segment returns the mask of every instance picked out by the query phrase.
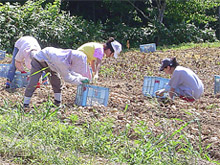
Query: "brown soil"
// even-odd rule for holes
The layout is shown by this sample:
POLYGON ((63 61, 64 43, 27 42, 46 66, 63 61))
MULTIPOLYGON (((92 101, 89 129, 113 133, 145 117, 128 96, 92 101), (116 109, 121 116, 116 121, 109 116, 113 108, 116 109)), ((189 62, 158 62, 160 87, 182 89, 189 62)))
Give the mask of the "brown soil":
MULTIPOLYGON (((138 121, 143 121, 147 123, 149 129, 156 135, 165 132, 169 134, 183 126, 187 122, 191 123, 183 129, 187 137, 191 142, 195 148, 199 151, 200 137, 201 139, 201 144, 204 150, 210 143, 211 145, 206 151, 213 160, 220 161, 220 105, 219 94, 214 95, 214 75, 220 75, 220 58, 219 56, 220 48, 201 48, 200 47, 184 50, 179 50, 157 51, 153 53, 143 53, 131 51, 122 54, 117 60, 113 59, 105 59, 102 64, 105 69, 100 71, 99 81, 96 85, 110 88, 108 107, 101 106, 91 107, 78 107, 74 105, 76 90, 76 86, 69 84, 64 84, 63 89, 63 101, 64 107, 60 110, 62 114, 62 119, 67 119, 70 114, 76 114, 80 117, 77 124, 81 124, 94 118, 103 120, 109 117, 115 119, 115 133, 123 130, 128 123, 134 125, 138 124, 138 121), (183 66, 191 68, 200 77, 204 84, 205 88, 204 94, 200 99, 193 103, 189 103, 176 98, 174 102, 169 102, 164 103, 159 100, 147 98, 142 93, 142 89, 144 76, 157 76, 169 78, 163 72, 159 72, 160 61, 166 57, 177 57, 177 61, 183 66), (124 111, 127 104, 128 108, 124 111)), ((13 102, 18 102, 22 103, 24 88, 18 89, 12 93, 5 90, 4 87, 5 80, 2 79, 0 92, 2 99, 9 99, 13 102)), ((48 95, 54 96, 50 85, 48 86, 41 86, 41 88, 36 90, 32 100, 32 104, 41 104, 48 100, 48 95)), ((136 139, 134 131, 130 131, 130 139, 136 139)), ((9 63, 11 59, 7 58, 0 63, 9 63)))

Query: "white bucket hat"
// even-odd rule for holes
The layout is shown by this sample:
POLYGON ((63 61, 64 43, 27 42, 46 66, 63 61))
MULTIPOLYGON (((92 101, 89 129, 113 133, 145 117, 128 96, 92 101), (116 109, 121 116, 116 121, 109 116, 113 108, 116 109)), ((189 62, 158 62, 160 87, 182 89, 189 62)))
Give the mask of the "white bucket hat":
POLYGON ((118 53, 119 55, 122 50, 122 46, 118 41, 114 41, 110 43, 112 44, 111 45, 114 50, 114 57, 117 58, 118 57, 118 53))

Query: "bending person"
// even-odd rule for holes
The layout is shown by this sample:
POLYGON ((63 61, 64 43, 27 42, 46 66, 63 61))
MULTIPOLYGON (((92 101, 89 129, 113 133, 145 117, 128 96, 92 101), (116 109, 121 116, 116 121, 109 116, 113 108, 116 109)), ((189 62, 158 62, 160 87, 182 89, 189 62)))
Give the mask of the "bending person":
POLYGON ((61 81, 60 76, 67 82, 72 84, 77 85, 81 84, 83 80, 88 80, 87 75, 88 77, 87 66, 87 56, 81 52, 76 50, 68 49, 60 49, 52 47, 46 47, 39 52, 35 54, 32 60, 31 65, 31 74, 29 82, 25 90, 24 105, 24 107, 29 107, 29 104, 32 96, 36 88, 35 87, 41 75, 43 70, 48 74, 49 72, 48 77, 52 86, 54 94, 54 104, 58 106, 59 106, 62 100, 61 89, 61 81))
MULTIPOLYGON (((98 73, 101 66, 101 61, 104 56, 105 53, 106 57, 113 57, 113 55, 116 59, 118 55, 122 50, 122 46, 118 41, 114 40, 115 39, 111 37, 105 44, 98 43, 96 42, 92 42, 86 43, 80 46, 77 50, 78 50, 84 53, 87 57, 87 61, 91 66, 93 74, 93 80, 97 80, 98 78, 98 73)), ((91 80, 91 77, 90 78, 91 80)))
MULTIPOLYGON (((16 69, 20 71, 22 73, 26 73, 23 63, 24 63, 29 70, 31 69, 31 61, 32 57, 31 52, 34 51, 40 51, 41 49, 41 48, 38 42, 34 37, 30 36, 25 36, 20 38, 16 41, 16 42, 14 47, 12 60, 7 76, 6 88, 10 88, 10 85, 13 80, 15 75, 16 69)), ((46 79, 43 80, 46 81, 46 79)))
MULTIPOLYGON (((180 98, 189 102, 192 102, 196 100, 194 99, 199 99, 203 93, 204 91, 204 86, 202 82, 198 77, 191 69, 180 66, 179 65, 176 60, 176 58, 172 58, 172 59, 167 58, 163 60, 160 69, 160 71, 164 71, 167 74, 171 75, 171 78, 168 84, 170 86, 169 95, 172 100, 174 96, 179 96, 180 98)), ((165 91, 166 90, 161 90, 157 92, 157 95, 160 95, 164 93, 165 91)))

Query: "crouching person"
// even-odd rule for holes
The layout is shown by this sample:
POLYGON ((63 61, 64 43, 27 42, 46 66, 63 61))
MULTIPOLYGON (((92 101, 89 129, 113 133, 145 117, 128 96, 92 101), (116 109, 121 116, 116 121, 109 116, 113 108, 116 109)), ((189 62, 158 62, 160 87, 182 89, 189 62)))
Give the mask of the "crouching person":
MULTIPOLYGON (((166 74, 170 74, 171 76, 171 78, 168 84, 170 86, 169 93, 170 98, 174 99, 174 96, 177 96, 184 100, 185 100, 188 102, 192 102, 200 98, 204 91, 204 86, 202 82, 198 77, 191 69, 180 66, 179 65, 176 60, 176 58, 172 58, 172 59, 167 58, 163 60, 160 69, 160 71, 164 71, 166 74)), ((168 92, 164 89, 159 91, 156 94, 160 96, 165 92, 168 92)))
POLYGON ((83 80, 88 80, 88 78, 86 77, 92 76, 87 71, 87 56, 81 52, 76 50, 68 49, 61 49, 50 47, 46 47, 39 52, 35 52, 31 64, 31 74, 29 82, 25 90, 24 103, 24 107, 29 107, 29 104, 32 96, 36 88, 35 88, 42 73, 42 71, 49 73, 48 76, 51 85, 54 93, 54 104, 58 106, 60 105, 62 100, 61 89, 61 82, 60 75, 64 80, 64 81, 72 84, 77 85, 81 84, 83 80))

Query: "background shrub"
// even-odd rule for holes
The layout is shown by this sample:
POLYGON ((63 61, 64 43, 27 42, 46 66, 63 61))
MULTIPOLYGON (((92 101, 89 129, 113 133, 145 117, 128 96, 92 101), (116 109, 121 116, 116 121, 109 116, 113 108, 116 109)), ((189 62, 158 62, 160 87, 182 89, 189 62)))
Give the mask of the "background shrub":
MULTIPOLYGON (((50 46, 64 48, 70 48, 75 49, 85 42, 93 41, 104 42, 111 36, 115 37, 119 41, 124 45, 123 48, 125 48, 128 39, 129 40, 131 48, 138 48, 140 44, 155 42, 158 45, 166 45, 179 44, 185 42, 211 42, 216 41, 215 32, 209 25, 207 19, 199 24, 198 21, 202 18, 197 18, 194 13, 189 13, 194 16, 192 20, 185 12, 184 16, 180 11, 178 17, 171 14, 176 12, 173 7, 175 3, 175 0, 169 1, 166 16, 166 25, 156 19, 156 10, 152 5, 152 8, 148 8, 147 12, 150 12, 150 20, 146 22, 139 16, 137 12, 132 11, 131 5, 129 8, 116 8, 111 12, 117 12, 118 9, 129 11, 128 15, 129 15, 129 21, 123 21, 125 17, 124 13, 121 11, 122 16, 118 19, 114 19, 109 16, 110 19, 106 19, 106 21, 100 20, 95 21, 86 19, 80 16, 71 15, 70 13, 61 9, 61 0, 50 1, 42 0, 35 1, 29 0, 22 4, 17 3, 11 4, 8 2, 4 4, 0 4, 0 49, 6 50, 11 53, 16 40, 22 36, 27 35, 32 35, 37 39, 42 47, 50 46), (177 21, 172 23, 172 18, 177 21), (136 27, 134 23, 138 23, 136 27), (203 25, 207 23, 207 27, 203 25)), ((185 6, 185 11, 189 4, 181 2, 182 5, 175 7, 177 11, 181 10, 183 3, 185 6)), ((110 6, 109 10, 113 8, 115 2, 102 3, 110 6)), ((143 6, 144 5, 138 2, 136 3, 143 6)), ((214 18, 210 21, 215 22, 214 18)))
POLYGON ((100 40, 102 35, 102 25, 98 23, 94 23, 90 21, 87 21, 79 17, 75 16, 70 16, 70 14, 64 11, 60 11, 60 2, 56 0, 53 4, 49 3, 42 7, 44 0, 40 0, 35 2, 31 1, 27 1, 23 6, 16 4, 11 5, 11 3, 1 4, 0 9, 0 47, 1 49, 5 49, 10 52, 12 51, 15 41, 22 36, 27 35, 32 35, 38 40, 42 47, 51 46, 65 48, 76 48, 80 45, 90 40, 100 40))

